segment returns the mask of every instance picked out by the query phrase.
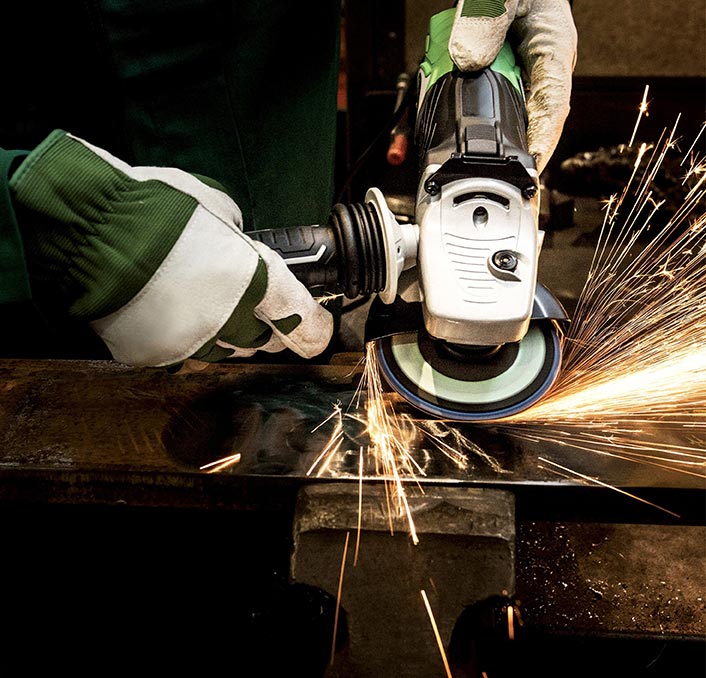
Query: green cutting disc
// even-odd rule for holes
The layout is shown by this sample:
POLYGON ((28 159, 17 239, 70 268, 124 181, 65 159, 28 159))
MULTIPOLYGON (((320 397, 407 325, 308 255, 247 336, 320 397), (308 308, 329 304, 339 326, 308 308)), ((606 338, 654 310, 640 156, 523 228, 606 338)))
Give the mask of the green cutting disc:
POLYGON ((437 417, 459 421, 489 421, 516 414, 537 402, 548 391, 555 380, 559 370, 561 359, 559 330, 553 320, 532 321, 524 338, 519 342, 493 347, 467 347, 449 344, 431 337, 423 330, 384 337, 376 341, 376 352, 381 372, 391 387, 414 406, 437 417))

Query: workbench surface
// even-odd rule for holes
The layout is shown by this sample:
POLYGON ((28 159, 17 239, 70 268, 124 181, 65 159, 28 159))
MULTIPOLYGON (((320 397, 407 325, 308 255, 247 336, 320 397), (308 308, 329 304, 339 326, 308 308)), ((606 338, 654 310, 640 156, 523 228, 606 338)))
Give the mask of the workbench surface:
MULTIPOLYGON (((322 477, 307 473, 328 439, 323 422, 336 403, 349 404, 362 373, 356 356, 326 365, 219 364, 173 373, 163 369, 136 369, 108 361, 54 361, 1 359, 0 363, 0 507, 86 507, 176 511, 180 509, 282 516, 282 535, 288 533, 298 493, 304 485, 320 482, 358 483, 357 449, 345 450, 322 477), (241 461, 215 471, 210 463, 239 452, 241 461)), ((463 431, 500 464, 494 467, 479 455, 463 471, 421 449, 425 475, 410 485, 410 496, 417 498, 425 485, 509 489, 515 494, 517 527, 517 591, 526 600, 541 600, 528 620, 534 627, 562 634, 621 634, 656 637, 702 638, 706 627, 704 479, 591 454, 523 442, 494 434, 492 427, 470 427, 463 431), (536 462, 541 455, 619 487, 623 492, 548 472, 536 462)))

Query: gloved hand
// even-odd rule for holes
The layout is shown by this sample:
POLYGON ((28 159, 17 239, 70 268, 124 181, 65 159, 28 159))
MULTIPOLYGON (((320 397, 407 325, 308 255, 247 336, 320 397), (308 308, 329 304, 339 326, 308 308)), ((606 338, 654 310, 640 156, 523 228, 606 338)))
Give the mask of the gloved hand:
POLYGON ((240 209, 224 191, 175 168, 132 167, 103 150, 58 129, 29 154, 11 176, 10 189, 23 238, 32 279, 56 286, 69 316, 89 321, 117 360, 133 366, 168 366, 191 357, 207 361, 251 355, 257 350, 275 352, 287 348, 308 359, 324 350, 332 335, 333 318, 317 304, 276 253, 242 233, 240 209))
POLYGON ((543 170, 556 148, 570 107, 571 81, 577 50, 577 34, 568 0, 459 0, 449 44, 449 53, 456 66, 463 71, 479 70, 491 64, 500 50, 507 35, 518 38, 519 44, 513 46, 525 71, 525 78, 528 82, 527 112, 528 116, 528 140, 529 152, 536 157, 538 173, 543 170))

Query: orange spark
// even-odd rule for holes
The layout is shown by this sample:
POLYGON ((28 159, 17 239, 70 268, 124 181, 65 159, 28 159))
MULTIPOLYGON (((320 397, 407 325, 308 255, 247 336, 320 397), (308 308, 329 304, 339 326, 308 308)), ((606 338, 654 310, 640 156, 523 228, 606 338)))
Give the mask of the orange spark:
POLYGON ((344 295, 340 293, 331 293, 314 297, 315 301, 316 301, 320 304, 324 305, 335 299, 343 297, 344 295))
POLYGON ((356 539, 356 544, 354 556, 354 566, 357 566, 359 550, 362 522, 362 509, 363 487, 363 466, 364 456, 362 446, 359 450, 359 477, 358 500, 357 534, 356 539))
POLYGON ((334 617, 333 634, 330 661, 330 665, 332 666, 334 662, 339 616, 343 582, 350 532, 347 531, 344 546, 339 577, 335 612, 334 617))
POLYGON ((663 511, 674 517, 679 518, 679 515, 667 509, 639 497, 633 494, 620 489, 614 486, 604 483, 596 478, 591 477, 568 468, 545 458, 539 457, 540 461, 547 463, 558 468, 567 473, 572 474, 584 480, 612 490, 625 495, 631 498, 646 504, 663 511))
POLYGON ((649 89, 649 85, 646 85, 643 95, 643 98, 640 104, 639 109, 638 116, 635 125, 628 147, 632 147, 637 131, 640 121, 643 115, 648 116, 648 104, 647 97, 649 89))
POLYGON ((442 640, 427 596, 425 590, 421 590, 421 595, 428 614, 444 666, 447 678, 453 678, 448 661, 442 640))
POLYGON ((515 635, 514 628, 514 609, 513 605, 509 604, 508 603, 507 610, 508 637, 510 640, 514 640, 515 635))
POLYGON ((200 470, 204 470, 209 469, 207 473, 215 473, 240 462, 241 458, 241 453, 237 453, 200 466, 200 470))

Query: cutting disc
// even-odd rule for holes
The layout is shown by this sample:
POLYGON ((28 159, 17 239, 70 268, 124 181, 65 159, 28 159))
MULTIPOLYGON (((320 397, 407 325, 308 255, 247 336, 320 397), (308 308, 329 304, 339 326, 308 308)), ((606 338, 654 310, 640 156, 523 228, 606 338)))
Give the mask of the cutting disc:
POLYGON ((550 389, 558 373, 561 360, 559 331, 555 323, 548 320, 532 321, 524 338, 519 342, 493 347, 464 347, 448 344, 432 338, 423 330, 388 336, 376 340, 376 352, 380 370, 390 386, 406 400, 419 409, 440 418, 472 422, 496 420, 520 412, 535 403, 550 389))

